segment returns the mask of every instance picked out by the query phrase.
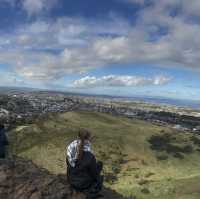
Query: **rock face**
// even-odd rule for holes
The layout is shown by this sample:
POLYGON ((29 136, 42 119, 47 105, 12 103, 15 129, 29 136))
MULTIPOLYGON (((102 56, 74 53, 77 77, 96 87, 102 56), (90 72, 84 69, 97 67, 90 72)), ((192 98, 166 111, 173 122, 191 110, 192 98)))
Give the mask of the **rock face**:
MULTIPOLYGON (((76 196, 72 195, 71 191, 67 183, 65 175, 54 175, 50 173, 46 170, 38 167, 32 163, 32 161, 21 159, 23 158, 17 158, 10 160, 0 160, 0 198, 3 199, 85 199, 85 195, 79 194, 76 196)), ((125 199, 115 192, 104 188, 102 192, 103 196, 102 199, 125 199)))

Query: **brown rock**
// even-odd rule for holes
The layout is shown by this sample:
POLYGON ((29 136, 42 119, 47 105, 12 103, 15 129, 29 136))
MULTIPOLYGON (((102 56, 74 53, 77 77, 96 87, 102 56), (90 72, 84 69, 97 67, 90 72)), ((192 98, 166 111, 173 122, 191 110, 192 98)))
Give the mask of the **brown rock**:
MULTIPOLYGON (((86 196, 84 194, 75 192, 72 194, 66 179, 66 175, 54 175, 49 172, 34 165, 32 161, 21 159, 23 158, 16 158, 11 160, 6 160, 0 161, 0 199, 86 199, 86 196)), ((114 191, 104 188, 102 192, 103 196, 102 199, 125 199, 114 191)))

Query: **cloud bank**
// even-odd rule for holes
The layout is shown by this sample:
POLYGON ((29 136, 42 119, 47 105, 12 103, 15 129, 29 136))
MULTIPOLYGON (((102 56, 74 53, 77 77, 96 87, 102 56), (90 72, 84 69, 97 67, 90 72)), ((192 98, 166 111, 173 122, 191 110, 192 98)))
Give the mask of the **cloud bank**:
POLYGON ((87 76, 78 80, 74 81, 71 86, 71 87, 76 88, 82 88, 101 87, 132 87, 136 86, 155 85, 160 85, 167 84, 171 79, 170 77, 162 76, 157 76, 153 78, 148 78, 136 76, 125 76, 113 75, 109 75, 107 76, 99 77, 99 78, 92 76, 87 76))
POLYGON ((59 2, 59 0, 1 0, 2 2, 0 3, 6 3, 13 7, 20 8, 26 12, 29 17, 35 16, 45 12, 47 12, 54 8, 59 2))
MULTIPOLYGON (((200 57, 200 26, 198 20, 194 20, 200 15, 200 5, 199 0, 159 0, 161 1, 149 0, 147 6, 147 0, 129 0, 130 6, 137 4, 143 5, 139 9, 134 25, 122 18, 116 15, 110 17, 105 21, 86 20, 85 18, 69 17, 59 17, 55 20, 39 19, 30 23, 20 25, 12 32, 1 34, 0 41, 0 63, 8 64, 17 75, 28 80, 32 80, 46 82, 62 78, 70 74, 82 74, 94 69, 110 65, 119 64, 123 67, 128 63, 151 63, 170 66, 168 67, 181 66, 199 69, 200 57)), ((49 1, 45 0, 22 0, 20 6, 31 16, 41 14, 43 11, 52 9, 53 5, 57 5, 58 1, 54 0, 49 1)), ((3 1, 11 2, 10 0, 3 1)))

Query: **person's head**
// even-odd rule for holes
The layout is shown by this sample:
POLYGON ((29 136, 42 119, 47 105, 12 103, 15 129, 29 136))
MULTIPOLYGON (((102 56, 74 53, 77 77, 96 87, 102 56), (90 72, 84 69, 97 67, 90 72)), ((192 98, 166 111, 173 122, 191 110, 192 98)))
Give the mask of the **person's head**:
POLYGON ((78 160, 81 160, 83 156, 84 146, 84 144, 86 140, 90 140, 91 136, 91 133, 86 129, 80 129, 78 133, 78 137, 80 140, 81 141, 79 146, 78 153, 78 160))
POLYGON ((81 128, 78 133, 78 138, 82 141, 84 142, 86 140, 90 140, 91 136, 91 134, 87 129, 81 128))

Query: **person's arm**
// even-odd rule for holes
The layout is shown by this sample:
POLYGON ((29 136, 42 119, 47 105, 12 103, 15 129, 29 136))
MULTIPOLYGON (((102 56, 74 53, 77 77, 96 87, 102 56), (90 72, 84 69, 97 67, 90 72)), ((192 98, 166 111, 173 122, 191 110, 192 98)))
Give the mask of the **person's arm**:
POLYGON ((98 181, 99 179, 100 173, 97 166, 97 162, 94 155, 91 155, 91 161, 89 167, 89 172, 91 176, 92 176, 95 181, 98 181))

